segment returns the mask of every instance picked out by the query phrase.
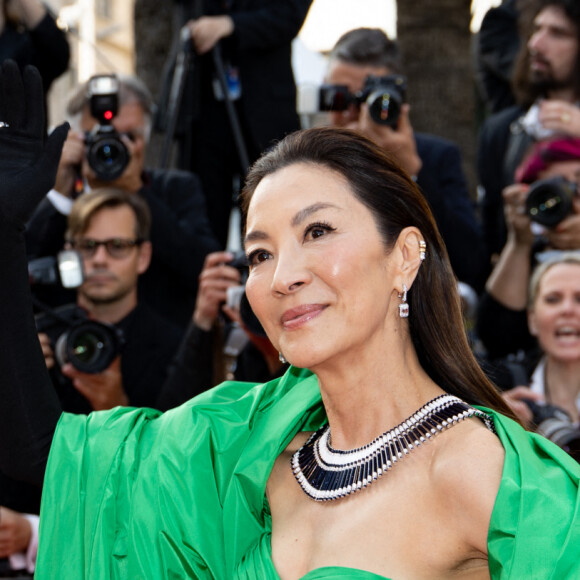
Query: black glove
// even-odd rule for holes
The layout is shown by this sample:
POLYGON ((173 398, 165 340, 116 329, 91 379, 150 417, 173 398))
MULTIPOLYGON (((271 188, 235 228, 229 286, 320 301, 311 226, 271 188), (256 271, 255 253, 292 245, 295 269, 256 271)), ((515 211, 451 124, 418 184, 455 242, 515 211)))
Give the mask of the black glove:
POLYGON ((14 61, 6 60, 0 67, 0 219, 13 222, 18 227, 22 228, 42 198, 53 187, 64 142, 70 126, 66 123, 56 128, 46 140, 44 132, 44 101, 41 76, 36 68, 27 65, 22 74, 14 61))

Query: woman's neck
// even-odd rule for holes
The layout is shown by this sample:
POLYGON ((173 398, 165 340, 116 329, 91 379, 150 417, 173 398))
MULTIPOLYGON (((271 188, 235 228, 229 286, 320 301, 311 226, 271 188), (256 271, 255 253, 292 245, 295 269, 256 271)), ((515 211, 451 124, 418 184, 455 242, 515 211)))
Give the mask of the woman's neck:
POLYGON ((434 383, 420 365, 414 349, 410 344, 395 353, 365 359, 365 353, 361 352, 353 361, 340 360, 336 365, 328 365, 321 369, 313 369, 318 378, 322 396, 331 429, 333 446, 339 449, 351 449, 365 445, 387 430, 397 425, 411 415, 426 402, 444 392, 439 386, 434 383))

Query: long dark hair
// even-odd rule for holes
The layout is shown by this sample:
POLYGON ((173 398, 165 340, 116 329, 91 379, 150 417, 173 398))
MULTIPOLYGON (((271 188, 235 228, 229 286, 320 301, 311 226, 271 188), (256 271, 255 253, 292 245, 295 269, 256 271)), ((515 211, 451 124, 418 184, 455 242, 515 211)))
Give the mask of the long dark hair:
MULTIPOLYGON (((530 82, 529 68, 530 56, 527 43, 533 32, 533 23, 536 16, 545 8, 551 6, 560 7, 564 12, 567 18, 577 26, 577 37, 580 47, 580 2, 576 0, 544 0, 526 1, 520 0, 518 7, 520 11, 519 23, 521 46, 515 62, 512 80, 513 91, 517 101, 523 107, 530 107, 536 99, 545 96, 543 87, 530 82)), ((574 91, 576 98, 580 98, 580 48, 576 58, 573 76, 574 91)))
POLYGON ((449 262, 447 253, 426 200, 412 179, 374 143, 350 130, 322 127, 292 133, 257 161, 250 170, 241 197, 244 231, 249 205, 254 191, 263 178, 285 167, 298 163, 316 164, 335 171, 347 179, 356 198, 371 211, 388 250, 392 249, 400 233, 405 227, 414 226, 420 230, 427 245, 427 255, 408 294, 411 313, 409 319, 410 335, 421 365, 434 381, 445 390, 472 404, 483 404, 512 417, 512 413, 493 385, 481 370, 471 351, 464 329, 457 284, 449 262))

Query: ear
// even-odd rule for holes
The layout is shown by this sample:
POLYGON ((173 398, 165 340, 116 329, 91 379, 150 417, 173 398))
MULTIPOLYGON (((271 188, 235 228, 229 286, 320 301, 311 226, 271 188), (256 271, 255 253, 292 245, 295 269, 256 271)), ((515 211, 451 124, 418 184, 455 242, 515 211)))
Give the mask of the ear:
POLYGON ((143 274, 148 268, 150 264, 152 252, 152 245, 150 241, 145 241, 140 245, 139 250, 138 273, 143 274))
POLYGON ((527 313, 528 322, 528 326, 530 334, 537 337, 538 334, 536 318, 536 315, 533 309, 529 309, 527 313))
POLYGON ((395 248, 399 258, 399 274, 396 282, 398 290, 402 292, 403 284, 409 289, 411 288, 422 262, 421 256, 429 249, 424 246, 424 239, 419 229, 413 226, 410 226, 403 229, 400 233, 395 244, 395 248), (423 241, 423 248, 421 243, 423 241))

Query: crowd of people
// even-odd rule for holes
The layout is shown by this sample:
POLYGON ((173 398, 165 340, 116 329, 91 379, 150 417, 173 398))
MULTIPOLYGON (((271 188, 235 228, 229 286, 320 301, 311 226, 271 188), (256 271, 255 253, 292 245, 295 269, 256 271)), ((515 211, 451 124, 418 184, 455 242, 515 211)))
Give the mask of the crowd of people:
MULTIPOLYGON (((0 51, 0 321, 0 578, 20 574, 42 578, 337 578, 576 578, 579 574, 580 519, 580 232, 580 5, 574 0, 507 0, 491 12, 485 26, 511 30, 498 94, 485 82, 490 112, 479 133, 479 198, 469 193, 459 146, 438 136, 414 131, 399 45, 378 28, 358 28, 342 34, 329 54, 323 89, 334 97, 325 126, 299 131, 289 47, 305 19, 312 0, 277 3, 209 2, 202 13, 198 2, 177 2, 195 63, 184 80, 188 107, 178 112, 179 168, 145 168, 145 153, 157 112, 154 99, 139 77, 97 74, 70 94, 67 122, 46 135, 45 89, 60 70, 46 77, 41 62, 0 51), (227 251, 228 221, 233 202, 241 209, 243 255, 227 251), (545 529, 556 539, 553 550, 545 547, 545 529), (78 280, 69 285, 74 259, 78 280)), ((32 41, 53 19, 32 0, 10 0, 26 17, 32 41)), ((481 37, 481 71, 498 57, 481 37)), ((173 73, 179 55, 173 52, 167 70, 173 73)))

